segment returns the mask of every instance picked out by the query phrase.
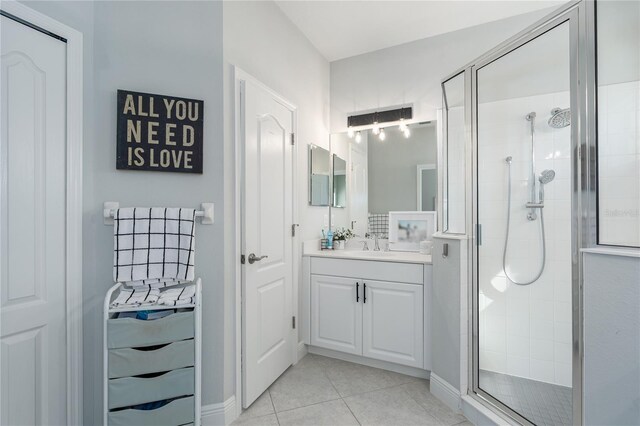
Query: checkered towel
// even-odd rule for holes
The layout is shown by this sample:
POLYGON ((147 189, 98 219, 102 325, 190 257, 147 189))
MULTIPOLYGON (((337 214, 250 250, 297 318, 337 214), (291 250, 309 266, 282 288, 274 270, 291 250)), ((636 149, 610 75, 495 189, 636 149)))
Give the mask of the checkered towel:
POLYGON ((195 210, 182 208, 122 208, 116 210, 114 217, 114 280, 128 285, 137 284, 147 286, 151 283, 146 280, 157 280, 156 286, 160 287, 194 280, 195 237, 195 210))
POLYGON ((161 292, 158 304, 162 305, 173 306, 178 306, 190 304, 194 302, 195 298, 196 286, 193 284, 180 288, 175 288, 167 289, 161 292))
POLYGON ((122 288, 115 299, 111 304, 111 308, 124 307, 134 307, 152 305, 158 301, 160 294, 160 290, 156 289, 139 287, 140 288, 122 288))

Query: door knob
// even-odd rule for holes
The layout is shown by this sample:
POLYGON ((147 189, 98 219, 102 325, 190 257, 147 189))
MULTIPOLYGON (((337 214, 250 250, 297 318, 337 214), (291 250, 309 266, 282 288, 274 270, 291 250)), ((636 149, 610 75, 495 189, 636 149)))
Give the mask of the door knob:
POLYGON ((251 265, 252 264, 255 262, 260 261, 264 258, 265 258, 269 257, 267 255, 261 256, 257 256, 253 253, 250 253, 248 257, 248 261, 251 265))

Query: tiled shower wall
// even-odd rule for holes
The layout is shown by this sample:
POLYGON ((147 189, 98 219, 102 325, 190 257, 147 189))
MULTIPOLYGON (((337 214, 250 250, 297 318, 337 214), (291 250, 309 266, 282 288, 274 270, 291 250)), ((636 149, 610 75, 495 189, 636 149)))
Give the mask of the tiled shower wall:
MULTIPOLYGON (((480 368, 571 387, 571 264, 570 249, 571 207, 570 160, 571 152, 570 127, 555 130, 547 125, 551 108, 569 106, 569 94, 565 92, 481 104, 478 109, 479 207, 479 220, 483 228, 483 239, 480 251, 480 368), (507 175, 506 156, 512 156, 513 191, 511 225, 507 269, 516 280, 530 279, 535 276, 541 258, 539 221, 527 221, 524 204, 529 198, 527 183, 530 158, 530 124, 524 117, 531 111, 537 112, 535 134, 536 177, 545 169, 555 169, 556 177, 546 188, 544 213, 547 254, 545 271, 539 280, 528 286, 518 286, 509 281, 502 270, 502 254, 506 225, 507 175)), ((601 243, 637 246, 640 242, 640 81, 600 86, 598 96, 599 225, 601 243)))
POLYGON ((598 91, 598 140, 599 162, 599 221, 600 243, 627 246, 640 246, 640 81, 601 86, 598 91))
POLYGON ((480 369, 488 370, 571 387, 571 209, 570 158, 571 154, 570 127, 555 130, 547 124, 552 108, 568 108, 570 95, 566 92, 498 101, 480 104, 478 108, 478 136, 479 186, 478 191, 479 221, 482 226, 482 244, 479 250, 479 285, 480 369), (545 270, 539 280, 528 286, 517 285, 507 279, 503 271, 502 258, 506 230, 508 169, 504 158, 512 156, 512 190, 511 223, 507 261, 507 270, 516 282, 534 279, 542 260, 540 230, 540 218, 529 222, 524 204, 529 200, 528 177, 530 172, 531 146, 530 123, 524 117, 533 110, 537 113, 535 132, 536 179, 544 169, 552 169, 556 171, 555 179, 545 187, 545 206, 543 210, 547 250, 545 270))

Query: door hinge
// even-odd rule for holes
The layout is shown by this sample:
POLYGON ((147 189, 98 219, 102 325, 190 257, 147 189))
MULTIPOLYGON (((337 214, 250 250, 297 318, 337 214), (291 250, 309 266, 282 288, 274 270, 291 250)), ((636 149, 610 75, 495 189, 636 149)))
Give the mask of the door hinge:
POLYGON ((293 133, 291 133, 291 145, 295 145, 295 134, 293 133))
POLYGON ((291 227, 291 231, 292 237, 295 237, 296 235, 296 227, 300 226, 298 225, 300 224, 292 224, 291 227))
POLYGON ((296 318, 294 315, 292 318, 292 328, 295 329, 296 329, 296 318))
POLYGON ((480 223, 476 224, 476 238, 477 246, 481 246, 482 242, 482 227, 480 223))
POLYGON ((240 257, 241 263, 241 264, 245 264, 246 262, 245 255, 243 254, 241 254, 241 259, 240 257))

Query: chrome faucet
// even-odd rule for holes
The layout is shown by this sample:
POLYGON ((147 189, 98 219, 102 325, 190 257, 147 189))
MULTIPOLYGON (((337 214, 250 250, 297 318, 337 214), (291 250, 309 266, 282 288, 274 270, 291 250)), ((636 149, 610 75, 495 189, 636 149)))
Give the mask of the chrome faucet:
POLYGON ((379 241, 379 237, 377 233, 374 233, 374 247, 373 251, 380 251, 379 241))

